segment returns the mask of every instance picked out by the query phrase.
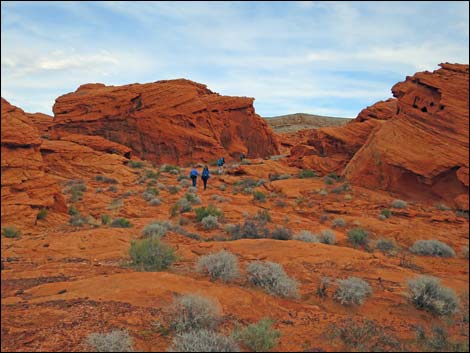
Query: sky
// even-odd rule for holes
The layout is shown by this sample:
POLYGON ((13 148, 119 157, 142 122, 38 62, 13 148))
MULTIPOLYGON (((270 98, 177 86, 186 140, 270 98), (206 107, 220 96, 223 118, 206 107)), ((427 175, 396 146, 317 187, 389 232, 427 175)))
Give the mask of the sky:
POLYGON ((206 84, 212 91, 225 95, 255 97, 255 111, 263 117, 275 116, 299 112, 340 117, 355 117, 363 108, 391 97, 391 87, 416 72, 437 70, 440 62, 469 63, 469 2, 324 2, 320 1, 274 2, 127 2, 116 1, 96 2, 25 2, 1 1, 1 96, 28 112, 52 113, 52 107, 57 97, 76 90, 81 84, 99 82, 108 85, 155 82, 161 80, 183 78, 206 84))

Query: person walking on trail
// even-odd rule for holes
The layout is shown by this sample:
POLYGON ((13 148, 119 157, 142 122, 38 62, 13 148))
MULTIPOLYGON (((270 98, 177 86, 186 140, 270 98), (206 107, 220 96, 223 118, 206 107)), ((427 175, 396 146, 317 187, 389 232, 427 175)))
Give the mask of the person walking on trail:
POLYGON ((209 170, 207 165, 206 165, 203 170, 202 173, 201 178, 203 182, 204 186, 204 190, 206 190, 207 182, 210 177, 210 175, 209 170))
POLYGON ((192 180, 192 186, 195 187, 196 187, 197 175, 198 177, 199 173, 196 168, 197 167, 193 167, 193 168, 190 173, 190 177, 192 180))
POLYGON ((224 167, 223 167, 225 163, 225 161, 224 157, 221 157, 217 162, 217 164, 219 168, 219 174, 223 174, 224 170, 224 167))
POLYGON ((240 161, 243 161, 246 157, 246 155, 242 152, 240 155, 240 161))

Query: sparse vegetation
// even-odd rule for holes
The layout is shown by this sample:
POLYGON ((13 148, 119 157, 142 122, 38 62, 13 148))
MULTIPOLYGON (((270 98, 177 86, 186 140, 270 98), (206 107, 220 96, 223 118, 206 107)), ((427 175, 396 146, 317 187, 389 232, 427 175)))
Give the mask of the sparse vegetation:
POLYGON ((157 206, 161 205, 161 200, 158 198, 152 198, 149 202, 150 205, 153 206, 157 206))
POLYGON ((335 183, 336 181, 336 180, 328 176, 324 176, 326 177, 323 177, 323 182, 328 185, 331 185, 335 183))
POLYGON ((287 174, 280 174, 274 173, 276 174, 272 174, 269 176, 269 180, 272 181, 281 180, 285 180, 291 178, 291 175, 287 174))
POLYGON ((336 237, 333 231, 326 229, 327 230, 323 230, 320 232, 319 241, 324 244, 332 245, 336 244, 336 237))
POLYGON ((243 343, 247 347, 252 351, 257 352, 267 352, 277 345, 277 343, 281 335, 279 331, 272 328, 273 322, 270 318, 264 318, 256 323, 249 325, 240 331, 235 334, 235 337, 243 343))
POLYGON ((237 257, 233 254, 224 250, 217 253, 212 254, 199 257, 196 267, 197 271, 204 274, 209 274, 213 280, 220 279, 225 282, 231 281, 239 276, 239 272, 238 261, 237 257))
POLYGON ((171 308, 171 327, 178 332, 185 332, 204 329, 214 329, 219 323, 221 317, 221 313, 219 307, 216 302, 209 298, 192 294, 187 294, 179 297, 175 300, 171 308))
POLYGON ((455 257, 455 251, 451 247, 444 243, 437 240, 417 240, 409 250, 415 254, 427 256, 444 257, 455 257))
POLYGON ((79 214, 78 214, 69 218, 69 224, 76 227, 81 227, 84 225, 88 224, 88 219, 79 214))
POLYGON ((195 209, 196 216, 196 220, 197 222, 201 222, 205 217, 210 216, 208 215, 215 216, 219 221, 223 216, 223 214, 221 210, 217 208, 213 205, 209 205, 206 207, 202 207, 195 209))
POLYGON ((168 165, 170 164, 165 164, 161 166, 160 171, 163 172, 174 174, 180 174, 180 169, 178 166, 168 165))
POLYGON ((271 236, 273 239, 282 240, 290 240, 292 237, 292 231, 289 229, 282 226, 278 226, 277 228, 272 231, 271 236))
POLYGON ((369 284, 365 281, 359 278, 355 277, 350 277, 343 280, 338 280, 338 287, 335 292, 334 298, 342 304, 345 305, 349 305, 354 304, 359 305, 363 304, 365 299, 372 294, 372 290, 369 284))
POLYGON ((327 297, 327 289, 331 283, 331 279, 327 277, 323 276, 321 279, 316 291, 316 295, 321 298, 323 298, 327 297))
POLYGON ((348 237, 349 242, 354 246, 359 246, 366 245, 368 241, 368 232, 365 230, 359 227, 355 227, 348 231, 347 235, 348 237))
POLYGON ((2 227, 3 236, 7 238, 19 238, 21 235, 21 231, 16 228, 16 227, 11 226, 7 226, 3 228, 2 227))
POLYGON ((197 195, 192 192, 187 192, 184 197, 193 205, 197 204, 201 204, 201 201, 198 195, 197 195))
POLYGON ((376 241, 375 248, 386 254, 388 254, 395 250, 396 250, 396 246, 394 242, 393 241, 389 239, 382 238, 376 241))
POLYGON ((260 191, 253 191, 253 200, 256 201, 260 202, 264 202, 266 201, 266 197, 265 193, 264 193, 260 191))
POLYGON ((456 312, 459 307, 459 299, 452 289, 442 286, 439 279, 431 276, 424 276, 424 275, 408 281, 409 298, 417 309, 429 311, 438 315, 450 315, 456 312))
POLYGON ((108 214, 105 214, 101 215, 101 222, 104 226, 105 225, 109 224, 111 220, 111 216, 107 215, 108 214))
POLYGON ((452 342, 449 337, 447 330, 443 327, 439 326, 432 326, 432 336, 427 336, 425 331, 423 327, 419 326, 417 329, 417 340, 420 346, 423 351, 440 352, 468 352, 468 342, 452 342))
POLYGON ((393 200, 391 205, 393 208, 402 209, 406 209, 408 205, 407 202, 404 201, 399 199, 394 199, 396 200, 393 200))
POLYGON ((242 226, 241 224, 234 225, 228 225, 225 229, 230 236, 232 240, 235 240, 243 238, 252 239, 268 238, 270 236, 270 232, 263 222, 257 222, 253 220, 247 219, 242 226))
POLYGON ((233 339, 209 330, 200 330, 196 331, 185 332, 177 335, 173 340, 169 350, 171 352, 240 352, 240 348, 233 339))
POLYGON ((298 177, 301 178, 311 178, 318 177, 317 173, 315 171, 307 169, 303 170, 302 170, 298 173, 298 177))
POLYGON ((172 263, 176 261, 177 257, 175 253, 175 249, 165 244, 157 236, 131 242, 131 246, 129 250, 129 254, 132 260, 132 265, 136 270, 145 271, 161 271, 169 267, 172 263))
POLYGON ((85 341, 95 352, 134 352, 133 343, 133 339, 126 330, 115 330, 107 333, 93 333, 88 336, 85 341))
POLYGON ((266 261, 266 262, 255 261, 250 263, 247 268, 248 279, 253 285, 261 287, 270 294, 285 297, 298 297, 298 285, 297 281, 289 277, 284 271, 282 265, 275 263, 266 261))
POLYGON ((176 202, 176 203, 171 209, 171 215, 174 216, 178 214, 179 213, 183 213, 192 211, 192 206, 190 202, 185 198, 184 197, 180 199, 176 202))
POLYGON ((172 229, 172 224, 170 221, 166 220, 167 221, 153 221, 145 226, 141 234, 145 237, 161 237, 165 236, 168 231, 172 229))
POLYGON ((96 181, 104 183, 112 184, 116 184, 119 182, 116 179, 107 177, 102 175, 96 175, 95 178, 96 181))
POLYGON ((340 227, 341 227, 341 228, 346 226, 346 221, 342 218, 335 218, 332 222, 332 226, 333 228, 340 227))
POLYGON ((116 228, 128 228, 132 227, 132 223, 128 220, 126 218, 118 217, 119 218, 115 218, 111 223, 110 226, 116 228))
POLYGON ((317 243, 319 242, 318 236, 306 230, 303 230, 293 237, 295 238, 293 239, 306 242, 317 243))
POLYGON ((178 193, 181 189, 181 188, 182 187, 178 186, 170 185, 172 186, 168 186, 167 189, 170 194, 174 194, 178 193))
POLYGON ((380 215, 381 215, 386 218, 388 219, 389 218, 392 216, 392 211, 388 209, 382 209, 380 213, 380 215))
POLYGON ((130 168, 139 169, 144 167, 144 163, 141 161, 136 161, 130 160, 129 162, 128 160, 128 165, 130 168))
POLYGON ((37 215, 36 214, 36 219, 38 220, 42 220, 46 218, 48 213, 48 210, 45 208, 41 208, 37 215))
POLYGON ((271 217, 269 212, 270 211, 262 209, 264 210, 258 210, 255 217, 254 217, 256 221, 263 222, 268 223, 266 222, 271 222, 271 217))
POLYGON ((217 216, 209 215, 208 215, 201 220, 201 225, 202 223, 204 229, 207 230, 211 230, 216 229, 220 227, 217 216))

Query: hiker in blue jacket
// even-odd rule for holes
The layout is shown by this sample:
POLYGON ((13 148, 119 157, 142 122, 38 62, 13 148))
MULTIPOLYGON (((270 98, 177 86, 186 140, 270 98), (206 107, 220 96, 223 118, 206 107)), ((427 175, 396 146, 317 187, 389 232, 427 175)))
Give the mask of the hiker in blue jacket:
POLYGON ((219 174, 223 174, 225 161, 224 157, 222 157, 218 159, 217 164, 219 168, 219 174))
POLYGON ((207 165, 206 165, 203 170, 202 173, 201 178, 203 182, 204 186, 204 190, 206 190, 207 182, 210 177, 210 175, 209 170, 207 165))
POLYGON ((193 167, 193 168, 190 173, 190 177, 192 180, 192 186, 195 187, 196 187, 197 175, 198 177, 199 173, 196 168, 197 167, 193 167))

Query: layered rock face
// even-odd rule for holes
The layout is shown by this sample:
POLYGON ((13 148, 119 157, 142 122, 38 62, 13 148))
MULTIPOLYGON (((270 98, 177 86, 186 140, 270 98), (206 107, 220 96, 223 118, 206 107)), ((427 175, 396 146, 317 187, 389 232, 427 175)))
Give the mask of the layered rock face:
POLYGON ((315 129, 299 132, 300 136, 301 142, 292 147, 290 155, 291 164, 298 167, 310 168, 319 171, 323 173, 336 172, 340 173, 349 161, 354 155, 364 144, 372 131, 380 126, 396 112, 396 99, 391 99, 386 101, 381 101, 361 111, 357 118, 353 120, 345 126, 337 127, 328 127, 319 129, 315 129))
POLYGON ((131 148, 134 154, 141 158, 159 163, 183 163, 215 160, 220 156, 235 157, 242 152, 250 158, 279 154, 278 145, 267 123, 254 112, 253 99, 245 97, 227 97, 212 92, 204 85, 182 79, 143 84, 135 84, 123 86, 105 86, 101 84, 89 84, 81 86, 75 92, 59 97, 54 105, 55 123, 53 131, 100 136, 131 148))
POLYGON ((354 156, 345 169, 344 175, 354 183, 370 187, 378 187, 417 198, 430 198, 443 199, 459 208, 468 209, 469 165, 469 98, 468 93, 469 65, 441 64, 441 69, 435 71, 418 73, 393 87, 392 91, 397 100, 397 113, 373 133, 364 145, 354 156))

